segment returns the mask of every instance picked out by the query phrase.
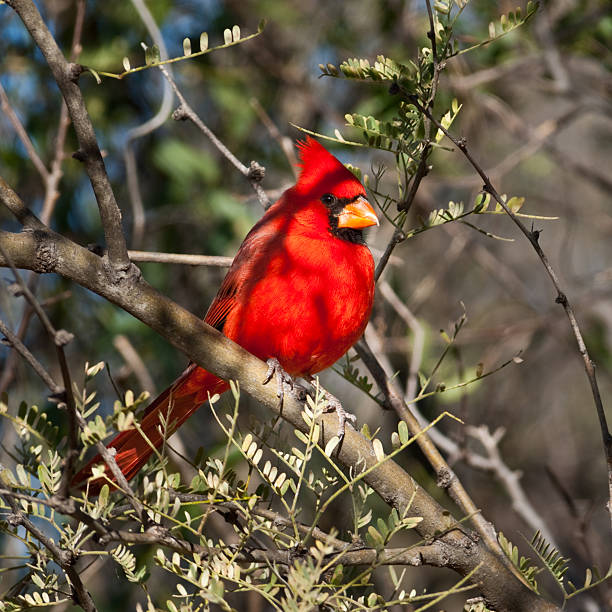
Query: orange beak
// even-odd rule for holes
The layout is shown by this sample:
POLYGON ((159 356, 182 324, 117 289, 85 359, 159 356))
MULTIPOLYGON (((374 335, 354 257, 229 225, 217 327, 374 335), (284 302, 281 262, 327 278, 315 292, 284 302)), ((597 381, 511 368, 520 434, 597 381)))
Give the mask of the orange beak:
POLYGON ((358 199, 348 204, 343 208, 338 216, 338 228, 348 228, 359 229, 379 224, 376 214, 369 202, 361 195, 358 199))

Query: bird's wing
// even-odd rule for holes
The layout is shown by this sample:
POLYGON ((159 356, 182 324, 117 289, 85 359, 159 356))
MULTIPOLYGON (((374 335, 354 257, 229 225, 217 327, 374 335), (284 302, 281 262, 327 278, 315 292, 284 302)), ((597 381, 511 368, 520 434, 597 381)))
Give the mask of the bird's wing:
POLYGON ((231 267, 205 316, 204 321, 222 332, 228 316, 239 307, 246 305, 254 284, 263 276, 271 256, 279 247, 279 230, 282 232, 276 212, 270 209, 264 217, 254 226, 245 239, 235 257, 231 267))

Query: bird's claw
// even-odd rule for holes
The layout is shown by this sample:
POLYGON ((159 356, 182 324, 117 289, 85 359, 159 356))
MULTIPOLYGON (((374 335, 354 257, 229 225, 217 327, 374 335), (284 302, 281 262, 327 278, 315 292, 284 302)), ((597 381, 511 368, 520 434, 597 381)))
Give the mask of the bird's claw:
POLYGON ((353 414, 345 410, 339 400, 329 392, 325 391, 325 400, 327 405, 325 411, 326 412, 336 412, 339 421, 337 433, 338 438, 342 440, 345 434, 346 423, 348 422, 354 424, 356 421, 356 416, 353 414))
POLYGON ((277 388, 277 396, 279 399, 279 403, 282 408, 284 398, 284 384, 288 384, 293 391, 294 386, 294 382, 292 378, 282 367, 278 359, 274 358, 267 359, 268 370, 262 384, 267 384, 271 380, 273 376, 276 376, 277 388))

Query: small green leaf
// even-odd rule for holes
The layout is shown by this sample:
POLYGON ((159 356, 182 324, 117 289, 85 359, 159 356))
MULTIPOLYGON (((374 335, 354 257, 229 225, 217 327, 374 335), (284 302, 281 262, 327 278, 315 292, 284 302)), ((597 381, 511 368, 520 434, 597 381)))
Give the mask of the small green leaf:
POLYGON ((325 454, 330 457, 332 456, 333 452, 338 445, 341 439, 337 436, 333 436, 327 443, 324 450, 325 454))
POLYGON ((408 427, 405 421, 403 421, 403 420, 399 422, 398 427, 398 431, 399 437, 401 444, 405 444, 408 442, 409 438, 409 432, 408 427))
POLYGON ((384 460, 385 456, 384 450, 381 441, 378 439, 374 439, 373 442, 373 449, 377 460, 380 461, 384 460))
POLYGON ((208 48, 208 43, 209 45, 208 38, 208 33, 206 32, 202 32, 200 36, 200 51, 205 52, 208 48))

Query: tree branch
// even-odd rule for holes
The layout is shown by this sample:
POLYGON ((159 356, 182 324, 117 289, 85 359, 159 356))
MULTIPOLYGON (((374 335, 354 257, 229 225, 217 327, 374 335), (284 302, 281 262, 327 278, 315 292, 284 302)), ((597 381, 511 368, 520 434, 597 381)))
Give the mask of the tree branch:
POLYGON ((0 82, 0 108, 11 123, 16 133, 26 150, 30 159, 45 183, 49 178, 49 172, 45 165, 41 159, 24 127, 10 104, 8 97, 0 82))
POLYGON ((73 599, 79 605, 87 612, 96 612, 96 607, 91 596, 85 587, 77 570, 74 566, 75 559, 70 551, 60 549, 54 541, 48 537, 25 516, 20 510, 15 500, 10 496, 6 496, 7 501, 13 512, 13 517, 9 517, 9 522, 15 525, 21 525, 49 551, 55 561, 62 569, 69 580, 71 586, 73 599))
POLYGON ((556 302, 562 306, 567 316, 582 359, 590 386, 599 422, 602 438, 608 474, 608 509, 612 525, 612 435, 609 429, 595 373, 595 364, 591 359, 586 346, 573 309, 565 293, 562 289, 560 282, 546 255, 539 244, 539 232, 529 230, 512 210, 508 206, 495 189, 487 175, 468 149, 464 139, 457 139, 434 117, 428 109, 423 107, 415 96, 406 92, 410 100, 414 103, 418 110, 430 119, 464 155, 482 179, 484 183, 484 190, 493 197, 529 241, 540 259, 557 293, 556 302))
POLYGON ((265 168, 253 160, 248 167, 241 162, 236 157, 204 123, 201 119, 188 103, 176 84, 172 77, 164 66, 159 66, 160 69, 172 87, 176 95, 180 102, 180 106, 173 112, 173 119, 178 121, 188 119, 193 122, 200 131, 205 134, 226 159, 228 159, 236 169, 248 179, 257 196, 258 199, 265 210, 271 205, 268 197, 262 187, 261 182, 265 175, 265 168))
POLYGON ((505 557, 497 541, 494 528, 482 515, 463 486, 431 440, 428 434, 423 432, 419 423, 403 400, 400 394, 389 379, 379 361, 362 338, 355 348, 357 352, 372 375, 376 383, 384 395, 390 407, 394 409, 400 419, 405 421, 412 436, 417 436, 416 441, 424 455, 430 463, 436 475, 438 486, 448 490, 451 497, 466 515, 470 517, 473 524, 491 551, 498 555, 506 561, 505 557))
POLYGON ((121 224, 121 215, 111 187, 89 115, 77 80, 82 68, 67 61, 46 25, 34 3, 29 0, 9 0, 8 4, 16 11, 45 58, 62 93, 75 130, 79 146, 77 157, 84 165, 91 182, 98 205, 103 226, 110 264, 115 274, 125 272, 131 268, 121 224))
POLYGON ((50 375, 29 350, 21 341, 5 324, 1 319, 0 321, 0 331, 6 338, 8 342, 25 360, 32 368, 54 395, 59 395, 64 393, 64 388, 57 384, 50 375))
POLYGON ((201 266, 206 266, 229 267, 233 261, 233 257, 172 253, 154 252, 130 250, 128 252, 131 260, 135 262, 149 262, 201 266))

